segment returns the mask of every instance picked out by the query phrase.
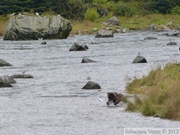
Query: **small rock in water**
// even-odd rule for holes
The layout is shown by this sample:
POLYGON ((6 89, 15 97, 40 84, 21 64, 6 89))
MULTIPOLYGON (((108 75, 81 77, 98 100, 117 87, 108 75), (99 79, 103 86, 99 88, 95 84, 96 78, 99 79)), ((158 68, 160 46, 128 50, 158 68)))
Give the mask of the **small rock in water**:
POLYGON ((167 45, 177 45, 177 43, 175 42, 171 42, 167 43, 167 45))
POLYGON ((46 41, 45 41, 40 44, 46 44, 46 41))

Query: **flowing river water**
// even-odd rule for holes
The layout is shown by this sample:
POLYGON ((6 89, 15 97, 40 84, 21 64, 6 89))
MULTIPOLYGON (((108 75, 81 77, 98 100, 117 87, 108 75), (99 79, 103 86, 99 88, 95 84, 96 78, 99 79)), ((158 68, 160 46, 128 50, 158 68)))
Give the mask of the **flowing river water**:
POLYGON ((127 83, 135 77, 141 77, 148 74, 149 71, 160 65, 163 65, 169 62, 180 62, 180 53, 179 49, 180 43, 180 39, 176 37, 171 37, 171 41, 176 42, 178 46, 169 46, 165 45, 169 42, 170 37, 163 36, 162 33, 144 32, 131 32, 133 33, 115 34, 113 38, 97 38, 93 35, 76 36, 61 40, 46 40, 46 45, 39 44, 43 41, 4 41, 0 38, 0 58, 5 60, 14 66, 8 67, 0 67, 0 76, 17 74, 25 71, 26 74, 31 74, 35 78, 29 79, 16 79, 17 83, 11 88, 0 88, 0 135, 121 135, 124 128, 174 128, 180 126, 180 122, 176 121, 166 120, 155 117, 145 117, 138 113, 134 113, 125 111, 125 104, 107 107, 107 92, 117 92, 126 94, 125 88, 127 83), (92 81, 99 83, 102 88, 101 91, 95 90, 83 90, 82 88, 87 82, 87 76, 90 76, 92 81), (90 48, 86 51, 74 52, 68 52, 76 38, 78 44, 86 44, 90 48), (148 63, 144 64, 133 64, 132 62, 139 52, 147 59, 148 63), (95 63, 81 63, 83 56, 98 62, 95 63), (143 40, 148 36, 154 36, 158 38, 157 40, 143 40), (97 44, 90 44, 91 37, 97 44))

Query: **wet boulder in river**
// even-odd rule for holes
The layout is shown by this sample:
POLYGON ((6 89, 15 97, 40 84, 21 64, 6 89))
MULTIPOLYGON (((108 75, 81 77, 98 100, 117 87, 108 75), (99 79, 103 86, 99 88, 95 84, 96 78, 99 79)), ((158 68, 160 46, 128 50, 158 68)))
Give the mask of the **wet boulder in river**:
POLYGON ((177 45, 177 43, 175 42, 170 42, 168 43, 166 44, 171 46, 172 45, 177 45))
POLYGON ((177 33, 167 33, 166 36, 169 36, 180 37, 180 32, 175 32, 177 33))
POLYGON ((46 41, 42 41, 44 42, 41 42, 41 44, 47 44, 46 41))
POLYGON ((145 37, 144 40, 156 40, 158 38, 151 36, 147 36, 149 37, 145 37))
POLYGON ((72 28, 72 26, 69 20, 62 18, 64 17, 56 16, 35 16, 21 15, 17 15, 11 17, 9 22, 4 36, 4 40, 38 40, 39 38, 46 39, 63 39, 68 37, 70 32, 72 28))
POLYGON ((3 76, 1 77, 0 78, 0 87, 12 87, 11 83, 12 84, 16 83, 16 82, 12 77, 8 76, 3 76))
POLYGON ((147 60, 142 56, 138 55, 133 61, 133 63, 147 63, 147 60))
POLYGON ((1 83, 3 80, 4 83, 8 83, 13 84, 17 82, 10 76, 3 76, 1 77, 0 78, 1 83))
POLYGON ((85 51, 89 48, 88 47, 87 45, 79 45, 79 44, 75 42, 71 47, 69 50, 70 51, 85 51))
POLYGON ((101 89, 101 86, 97 83, 92 81, 88 81, 84 87, 81 89, 101 89))
POLYGON ((0 67, 3 66, 13 66, 11 64, 2 59, 0 59, 0 67))
POLYGON ((83 58, 81 62, 82 63, 95 63, 96 61, 86 58, 83 58))

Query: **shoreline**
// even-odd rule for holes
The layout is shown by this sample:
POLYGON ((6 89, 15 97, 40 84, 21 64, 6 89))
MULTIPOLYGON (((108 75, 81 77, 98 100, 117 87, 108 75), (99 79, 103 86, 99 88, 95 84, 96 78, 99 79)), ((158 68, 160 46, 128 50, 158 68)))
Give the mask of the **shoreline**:
MULTIPOLYGON (((120 23, 120 27, 112 26, 107 26, 103 25, 103 22, 107 21, 108 19, 112 17, 113 16, 106 16, 102 18, 99 18, 93 22, 88 20, 70 20, 72 23, 72 29, 70 33, 70 35, 89 34, 93 34, 97 32, 97 30, 106 29, 112 28, 112 30, 123 29, 127 29, 127 31, 134 31, 138 30, 142 31, 146 29, 152 25, 156 25, 158 26, 157 31, 159 31, 163 30, 163 27, 166 27, 173 30, 177 28, 180 29, 180 15, 175 15, 169 14, 165 15, 159 14, 150 14, 148 15, 143 15, 145 16, 140 15, 136 15, 128 18, 129 17, 125 17, 117 16, 117 20, 118 19, 120 23)), ((0 35, 3 36, 5 32, 10 16, 4 17, 5 16, 0 16, 0 35)))
POLYGON ((161 117, 159 118, 174 120, 179 121, 180 119, 180 101, 179 96, 180 94, 179 87, 180 89, 179 80, 180 71, 179 73, 180 65, 179 63, 168 63, 163 67, 163 69, 161 65, 154 70, 152 69, 148 75, 139 79, 134 79, 131 83, 130 82, 126 88, 126 90, 129 94, 133 94, 134 96, 134 102, 129 101, 127 104, 127 108, 125 109, 128 111, 135 112, 139 112, 143 115, 146 116, 161 117), (171 84, 167 83, 168 82, 170 82, 171 80, 171 84), (140 95, 142 96, 137 96, 140 95))

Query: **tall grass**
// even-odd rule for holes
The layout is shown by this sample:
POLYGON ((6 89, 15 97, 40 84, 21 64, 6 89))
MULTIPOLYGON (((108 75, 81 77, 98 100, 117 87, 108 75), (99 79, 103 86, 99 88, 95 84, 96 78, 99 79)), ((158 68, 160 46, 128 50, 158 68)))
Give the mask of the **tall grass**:
POLYGON ((133 111, 138 111, 142 113, 143 115, 148 116, 157 116, 163 118, 178 120, 180 120, 180 64, 175 63, 167 64, 164 69, 159 68, 150 72, 148 76, 144 77, 141 79, 135 79, 132 83, 128 85, 126 89, 129 93, 133 93, 138 94, 142 96, 143 94, 143 98, 138 97, 140 96, 135 96, 135 101, 133 102, 129 102, 127 106, 126 110, 133 111))

